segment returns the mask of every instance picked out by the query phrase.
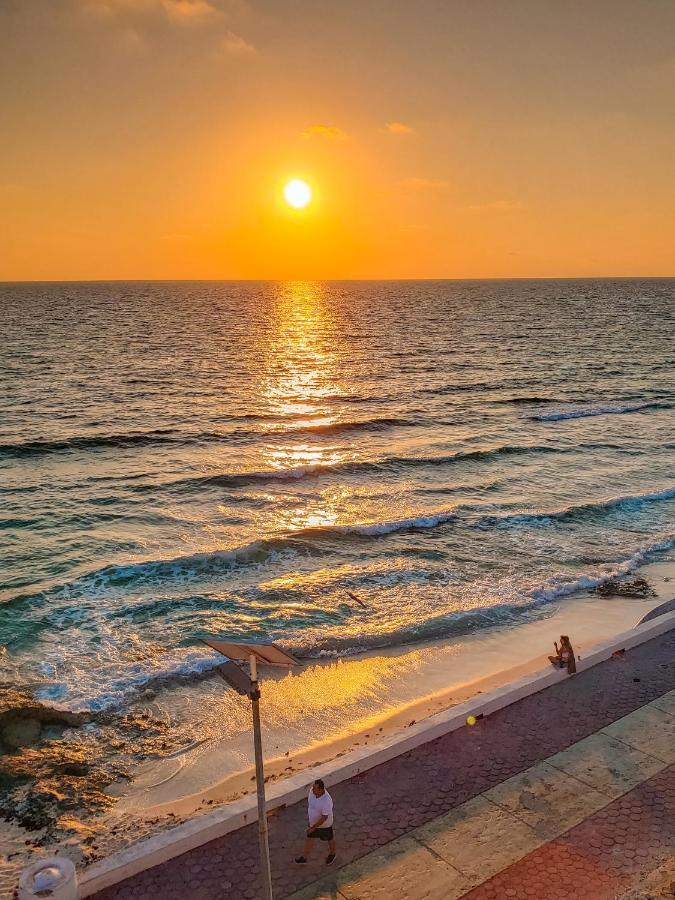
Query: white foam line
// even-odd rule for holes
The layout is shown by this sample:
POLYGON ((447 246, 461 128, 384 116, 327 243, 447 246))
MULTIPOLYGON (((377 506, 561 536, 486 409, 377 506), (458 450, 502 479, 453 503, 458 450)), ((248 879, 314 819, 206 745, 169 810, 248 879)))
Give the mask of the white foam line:
MULTIPOLYGON (((339 760, 319 765, 268 787, 267 811, 293 804, 306 797, 309 782, 320 777, 330 786, 340 783, 446 734, 463 727, 468 715, 488 715, 569 677, 564 671, 548 667, 522 677, 428 718, 399 733, 382 740, 378 745, 351 751, 339 760)), ((80 877, 80 897, 85 898, 145 870, 156 866, 257 820, 256 796, 246 796, 202 816, 196 817, 113 855, 87 868, 80 877)), ((578 663, 577 670, 583 672, 608 659, 618 650, 628 650, 675 628, 675 613, 668 613, 593 646, 578 663)))

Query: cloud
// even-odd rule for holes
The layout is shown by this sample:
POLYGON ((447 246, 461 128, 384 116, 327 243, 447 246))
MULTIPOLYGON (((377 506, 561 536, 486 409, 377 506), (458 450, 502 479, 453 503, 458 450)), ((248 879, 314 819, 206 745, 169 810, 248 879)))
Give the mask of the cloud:
POLYGON ((186 24, 201 23, 210 20, 219 15, 218 9, 207 0, 162 0, 162 4, 170 20, 178 24, 186 24))
POLYGON ((82 8, 86 11, 101 16, 111 16, 118 15, 127 19, 131 17, 149 17, 159 15, 175 25, 185 25, 202 24, 218 18, 221 14, 220 10, 208 0, 83 0, 82 8))
POLYGON ((234 55, 247 55, 256 53, 256 48, 241 36, 229 30, 228 30, 222 40, 222 46, 226 53, 234 55))
POLYGON ((394 121, 386 123, 383 130, 390 134, 398 136, 415 135, 415 130, 411 127, 403 123, 394 121))
POLYGON ((346 133, 340 128, 336 126, 330 126, 319 124, 315 124, 309 126, 302 131, 302 137, 309 138, 317 137, 329 140, 343 140, 347 139, 346 133))
POLYGON ((436 192, 438 193, 446 191, 449 187, 449 183, 442 180, 437 180, 420 177, 409 177, 399 182, 400 186, 410 191, 429 192, 436 192))

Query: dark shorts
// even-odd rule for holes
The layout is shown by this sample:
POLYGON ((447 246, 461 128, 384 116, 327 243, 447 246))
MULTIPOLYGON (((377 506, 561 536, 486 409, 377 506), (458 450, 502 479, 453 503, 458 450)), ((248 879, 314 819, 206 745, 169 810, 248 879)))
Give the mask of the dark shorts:
POLYGON ((334 836, 333 831, 333 827, 320 828, 316 828, 308 834, 309 839, 317 839, 327 842, 333 840, 334 836))

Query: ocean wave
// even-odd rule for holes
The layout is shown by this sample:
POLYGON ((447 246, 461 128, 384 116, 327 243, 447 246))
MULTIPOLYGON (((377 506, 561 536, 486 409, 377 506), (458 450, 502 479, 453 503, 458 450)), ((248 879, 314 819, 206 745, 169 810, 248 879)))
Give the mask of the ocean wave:
POLYGON ((546 603, 564 597, 587 590, 592 590, 616 578, 627 575, 645 563, 652 554, 672 549, 675 544, 675 534, 672 534, 641 549, 624 561, 611 565, 604 566, 599 572, 581 576, 575 579, 570 580, 565 576, 551 578, 545 585, 529 591, 529 595, 536 601, 546 603))
POLYGON ((544 522, 553 520, 558 521, 574 520, 616 509, 634 507, 648 503, 675 498, 675 486, 655 492, 606 498, 567 506, 559 509, 535 511, 528 511, 480 516, 474 523, 483 527, 544 522))
POLYGON ((381 431, 397 427, 413 427, 421 423, 413 420, 402 418, 377 418, 363 421, 339 421, 314 425, 308 424, 295 428, 291 427, 264 433, 263 437, 276 436, 286 437, 303 434, 321 434, 336 435, 358 431, 381 431))
POLYGON ((557 600, 595 588, 616 578, 630 573, 648 561, 652 554, 671 549, 675 544, 675 533, 642 548, 624 561, 601 566, 598 570, 573 578, 566 575, 553 576, 544 583, 524 592, 518 600, 501 602, 488 607, 455 610, 389 631, 372 632, 360 637, 332 635, 327 637, 315 634, 277 641, 299 657, 319 658, 327 656, 346 656, 386 647, 406 645, 423 641, 464 635, 480 629, 510 625, 533 615, 548 615, 547 608, 557 600))
POLYGON ((487 628, 514 624, 522 618, 531 616, 533 611, 541 607, 540 603, 533 600, 529 602, 506 602, 489 607, 454 610, 391 630, 372 631, 358 636, 352 634, 347 636, 318 634, 310 634, 275 641, 299 659, 316 659, 335 656, 351 656, 374 650, 415 644, 420 642, 458 637, 487 628))
MULTIPOLYGON (((153 584, 168 580, 179 582, 255 565, 262 565, 277 560, 288 559, 299 554, 307 557, 323 555, 326 542, 346 537, 376 538, 400 531, 411 531, 435 528, 456 518, 454 510, 416 517, 376 523, 308 527, 227 550, 219 550, 161 559, 106 566, 83 575, 74 581, 55 585, 49 590, 50 594, 66 593, 71 594, 153 584)), ((5 603, 27 602, 39 595, 21 595, 13 598, 5 603)))
MULTIPOLYGON (((445 510, 439 510, 405 518, 366 523, 315 526, 298 529, 230 549, 190 554, 169 558, 106 566, 83 575, 74 581, 57 585, 49 589, 49 594, 116 590, 169 581, 181 583, 247 567, 285 561, 297 556, 316 557, 324 554, 328 543, 338 543, 346 539, 375 540, 397 533, 431 530, 453 523, 462 523, 478 528, 500 528, 518 525, 538 525, 556 521, 575 521, 617 509, 634 507, 675 498, 675 486, 657 492, 605 498, 555 509, 484 514, 468 504, 459 504, 445 510)), ((31 596, 19 595, 3 603, 31 601, 31 596)))
MULTIPOLYGON (((564 447, 544 445, 499 445, 493 447, 460 451, 442 456, 422 457, 387 457, 377 460, 348 461, 330 464, 315 464, 275 470, 254 471, 238 473, 209 475, 172 482, 170 486, 182 486, 215 485, 223 487, 245 486, 261 482, 292 480, 314 477, 344 475, 381 474, 406 469, 441 467, 463 462, 489 460, 504 457, 527 454, 559 454, 576 451, 577 447, 564 447)), ((150 488, 141 487, 137 490, 146 490, 150 488)))
MULTIPOLYGON (((267 430, 239 428, 221 432, 191 432, 172 429, 160 429, 144 432, 113 433, 82 435, 61 439, 0 443, 0 458, 13 459, 31 458, 61 453, 167 445, 179 445, 184 446, 245 439, 276 438, 287 438, 304 435, 336 435, 360 431, 377 432, 397 427, 413 427, 420 423, 410 419, 385 417, 355 421, 337 421, 328 423, 306 424, 294 428, 292 423, 267 430)), ((265 420, 258 416, 240 417, 265 420)))
POLYGON ((629 404, 621 406, 600 406, 585 408, 579 408, 549 413, 539 413, 528 417, 531 421, 550 422, 606 415, 621 415, 653 409, 671 409, 672 404, 655 401, 629 404))
POLYGON ((457 511, 442 512, 397 520, 365 524, 318 526, 302 529, 294 533, 301 536, 318 538, 345 535, 351 535, 365 537, 372 537, 385 536, 396 532, 432 529, 457 519, 457 511))
POLYGON ((101 690, 93 695, 74 697, 72 686, 65 682, 50 682, 35 692, 35 698, 44 703, 48 703, 56 709, 64 708, 76 712, 107 712, 123 706, 135 695, 149 690, 167 687, 178 682, 195 682, 209 677, 214 674, 216 667, 222 663, 222 656, 216 654, 212 651, 190 651, 184 653, 179 657, 174 655, 160 664, 140 670, 136 663, 125 670, 123 666, 117 676, 101 690))
POLYGON ((442 396, 450 394, 477 391, 499 390, 507 386, 502 382, 479 381, 472 383, 463 383, 453 384, 421 389, 418 393, 442 396))
POLYGON ((278 538, 263 539, 229 550, 221 550, 191 554, 164 559, 143 561, 121 565, 111 565, 84 575, 71 584, 62 586, 66 589, 83 588, 123 587, 130 585, 153 583, 169 579, 179 581, 185 578, 230 570, 241 567, 267 563, 276 555, 292 553, 303 548, 308 555, 311 551, 311 547, 300 548, 299 542, 282 536, 278 538))
POLYGON ((538 396, 510 396, 512 397, 498 398, 487 402, 494 404, 525 405, 531 404, 533 405, 556 404, 560 405, 570 401, 564 399, 538 396))
POLYGON ((104 449, 117 449, 155 444, 181 443, 181 434, 171 429, 158 429, 147 432, 135 432, 115 434, 99 434, 85 435, 58 440, 38 440, 0 444, 0 458, 28 458, 63 452, 104 449))
MULTIPOLYGON (((630 573, 649 560, 652 554, 672 548, 675 544, 675 533, 642 548, 626 559, 574 577, 564 574, 551 577, 541 584, 518 593, 514 598, 486 607, 453 610, 390 630, 376 629, 360 635, 326 634, 324 629, 307 633, 274 637, 276 642, 301 659, 312 660, 355 655, 381 648, 414 644, 419 642, 460 636, 488 628, 509 626, 528 618, 551 615, 554 601, 585 591, 592 590, 613 579, 630 573)), ((143 669, 136 663, 116 669, 116 675, 100 690, 87 694, 88 690, 61 682, 46 683, 36 694, 39 699, 75 711, 105 711, 122 706, 142 692, 169 687, 176 682, 199 681, 213 676, 223 657, 211 651, 193 649, 174 650, 158 661, 154 656, 143 669)))

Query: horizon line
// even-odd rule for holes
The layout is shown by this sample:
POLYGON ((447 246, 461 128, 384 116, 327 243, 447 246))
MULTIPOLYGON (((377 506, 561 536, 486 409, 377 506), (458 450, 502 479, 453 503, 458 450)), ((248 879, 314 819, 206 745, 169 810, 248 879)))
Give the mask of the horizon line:
POLYGON ((463 282, 508 281, 626 281, 649 280, 675 280, 675 273, 667 275, 599 275, 531 276, 444 276, 398 277, 340 278, 329 277, 321 278, 177 278, 101 278, 35 279, 26 278, 12 279, 0 279, 0 285, 25 284, 60 284, 151 283, 265 283, 312 282, 349 283, 403 282, 463 282))

